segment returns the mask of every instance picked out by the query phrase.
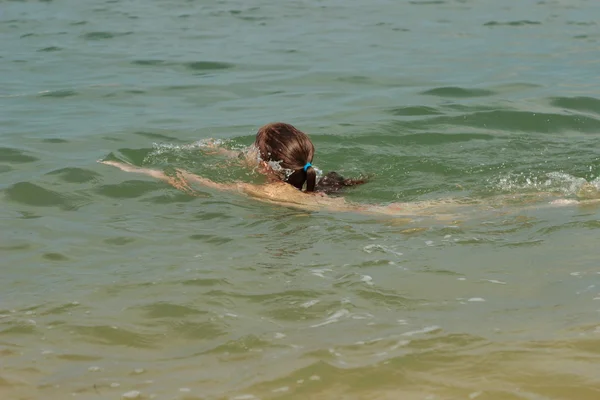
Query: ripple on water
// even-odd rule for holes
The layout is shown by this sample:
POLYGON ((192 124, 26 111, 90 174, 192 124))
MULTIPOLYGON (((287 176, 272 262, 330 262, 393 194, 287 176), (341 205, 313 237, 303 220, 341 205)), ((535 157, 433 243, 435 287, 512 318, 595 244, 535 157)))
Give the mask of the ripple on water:
POLYGON ((84 183, 94 181, 101 175, 93 171, 81 168, 71 167, 66 168, 61 168, 47 173, 46 175, 56 175, 62 180, 66 182, 73 183, 84 183))
POLYGON ((199 310, 193 307, 164 302, 157 302, 141 307, 144 312, 144 317, 154 319, 167 318, 180 318, 197 315, 204 315, 208 312, 199 310))
POLYGON ((198 71, 202 71, 221 70, 234 68, 235 64, 225 62, 213 61, 193 61, 180 63, 176 62, 159 59, 140 59, 131 61, 132 65, 148 67, 156 67, 171 66, 178 65, 191 70, 198 71))
POLYGON ((200 234, 189 235, 189 239, 201 241, 205 243, 216 245, 223 245, 228 243, 234 240, 234 239, 214 235, 200 234))
POLYGON ((229 332, 226 326, 212 321, 194 322, 185 320, 176 322, 172 327, 173 333, 178 336, 188 339, 197 340, 211 340, 228 334, 229 332))
POLYGON ((70 302, 59 306, 53 307, 47 310, 39 312, 40 315, 60 315, 66 313, 67 313, 80 306, 78 302, 70 302))
POLYGON ((44 143, 61 144, 68 143, 68 140, 63 139, 59 138, 48 138, 40 140, 44 143))
POLYGON ((42 92, 38 95, 39 97, 48 98, 64 98, 76 96, 79 94, 77 91, 71 90, 54 90, 52 91, 46 91, 42 92))
POLYGON ((419 116, 438 115, 442 114, 442 112, 432 107, 422 106, 408 106, 404 107, 401 107, 389 109, 388 112, 393 115, 402 116, 419 116))
POLYGON ((41 256, 45 259, 51 261, 66 261, 70 259, 66 256, 60 253, 52 252, 48 252, 50 253, 45 253, 41 256))
POLYGON ((196 286, 209 287, 225 285, 231 285, 226 279, 222 278, 196 278, 194 279, 184 280, 179 282, 180 284, 188 286, 196 286))
POLYGON ((116 37, 128 35, 132 34, 134 32, 113 32, 101 31, 98 31, 94 32, 90 32, 86 33, 81 36, 83 39, 90 40, 101 40, 112 39, 116 37))
POLYGON ((0 162, 19 163, 28 163, 38 161, 39 159, 33 156, 27 154, 21 150, 12 148, 0 147, 0 162))
POLYGON ((140 333, 120 327, 101 325, 83 326, 85 325, 73 325, 66 326, 67 330, 72 331, 80 336, 87 342, 115 346, 122 346, 138 348, 152 348, 164 339, 164 335, 140 333))
POLYGON ((42 187, 29 182, 20 182, 11 186, 4 190, 5 195, 8 200, 25 205, 41 207, 59 207, 66 210, 72 210, 77 208, 75 201, 68 196, 42 187))
POLYGON ((37 332, 37 324, 35 320, 31 319, 20 319, 16 320, 12 319, 10 321, 4 322, 0 324, 0 336, 7 335, 26 335, 33 334, 37 332))
POLYGON ((206 194, 196 190, 193 195, 185 193, 179 192, 170 192, 163 194, 158 195, 144 200, 143 201, 156 204, 166 204, 185 203, 193 201, 199 197, 212 197, 208 194, 206 194))
POLYGON ((439 5, 444 4, 447 2, 443 0, 422 0, 418 1, 414 0, 416 1, 409 1, 409 4, 416 5, 439 5))
POLYGON ((135 239, 130 237, 116 237, 112 238, 104 239, 104 243, 112 245, 123 246, 121 245, 126 245, 135 241, 135 239))
POLYGON ((600 114, 600 99, 595 98, 591 97, 579 96, 581 97, 556 97, 551 99, 551 104, 553 106, 570 110, 585 112, 590 112, 600 114))
POLYGON ((61 51, 62 49, 62 48, 55 46, 52 46, 43 48, 37 50, 37 52, 52 52, 61 51))
POLYGON ((153 132, 147 131, 136 131, 132 133, 149 139, 163 141, 168 143, 181 142, 181 140, 173 136, 166 135, 162 133, 153 132))
POLYGON ((145 59, 141 60, 135 60, 130 63, 134 65, 147 66, 158 66, 166 64, 166 60, 154 59, 145 59))
POLYGON ((234 68, 235 64, 223 62, 209 61, 196 61, 194 62, 188 62, 183 64, 186 68, 197 71, 212 70, 220 70, 234 68))
POLYGON ((514 26, 516 27, 532 25, 541 25, 541 22, 537 21, 529 20, 518 20, 514 21, 508 21, 504 22, 496 21, 490 21, 483 24, 483 26, 514 26))
MULTIPOLYGON (((493 129, 503 131, 515 131, 535 133, 547 133, 571 131, 575 131, 585 133, 597 133, 600 129, 600 120, 586 115, 567 115, 551 113, 540 113, 521 111, 498 110, 494 111, 481 111, 463 115, 455 116, 441 116, 419 121, 420 129, 427 129, 427 127, 452 125, 472 127, 480 129, 493 129)), ((401 123, 403 127, 407 123, 401 123)))
POLYGON ((440 87, 421 92, 421 94, 434 96, 441 97, 464 98, 483 97, 487 96, 491 96, 495 94, 495 92, 490 90, 484 89, 471 88, 451 87, 440 87))
POLYGON ((286 347, 281 345, 277 345, 261 339, 257 336, 252 334, 248 334, 237 339, 228 341, 223 344, 206 351, 204 354, 248 354, 249 357, 262 357, 260 350, 267 348, 280 347, 286 347), (254 355, 251 355, 250 351, 254 350, 254 355))
POLYGON ((408 310, 417 308, 423 301, 409 298, 399 294, 394 291, 375 288, 370 288, 368 289, 355 289, 353 293, 366 300, 371 304, 375 304, 386 307, 393 307, 393 309, 402 310, 408 310))
POLYGON ((413 144, 430 146, 439 145, 446 145, 450 143, 455 143, 472 141, 477 140, 494 140, 495 136, 491 134, 479 133, 458 133, 454 134, 444 133, 429 132, 427 133, 422 133, 408 134, 397 137, 395 141, 400 144, 409 145, 413 144))

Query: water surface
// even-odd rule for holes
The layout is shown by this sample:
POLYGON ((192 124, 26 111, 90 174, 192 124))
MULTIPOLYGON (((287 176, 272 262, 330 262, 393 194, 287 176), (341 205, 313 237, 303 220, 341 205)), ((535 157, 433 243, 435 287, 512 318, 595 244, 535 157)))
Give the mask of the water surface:
POLYGON ((123 395, 162 399, 586 399, 600 399, 600 272, 598 252, 600 214, 596 205, 551 207, 546 200, 530 202, 527 197, 547 193, 574 200, 584 184, 599 186, 600 85, 597 81, 600 4, 584 0, 523 2, 464 1, 165 1, 115 0, 95 3, 57 0, 0 3, 0 223, 0 394, 7 399, 119 398, 123 395), (199 196, 188 196, 150 178, 129 174, 95 162, 108 156, 155 169, 184 168, 218 181, 261 181, 257 175, 203 151, 198 142, 213 137, 234 148, 250 144, 259 125, 276 120, 290 122, 311 135, 317 149, 314 165, 349 176, 372 175, 370 183, 346 193, 349 201, 374 204, 452 200, 484 204, 454 218, 365 215, 325 211, 305 212, 198 187, 199 196))

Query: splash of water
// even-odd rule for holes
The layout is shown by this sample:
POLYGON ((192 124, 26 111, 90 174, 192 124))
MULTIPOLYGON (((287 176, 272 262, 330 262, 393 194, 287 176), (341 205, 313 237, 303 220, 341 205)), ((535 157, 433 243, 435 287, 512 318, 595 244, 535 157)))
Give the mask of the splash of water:
POLYGON ((511 173, 497 178, 495 182, 491 182, 493 187, 502 191, 514 193, 521 192, 556 192, 567 196, 588 197, 598 197, 600 194, 600 177, 591 181, 562 172, 554 171, 540 176, 535 176, 522 173, 517 174, 511 173))

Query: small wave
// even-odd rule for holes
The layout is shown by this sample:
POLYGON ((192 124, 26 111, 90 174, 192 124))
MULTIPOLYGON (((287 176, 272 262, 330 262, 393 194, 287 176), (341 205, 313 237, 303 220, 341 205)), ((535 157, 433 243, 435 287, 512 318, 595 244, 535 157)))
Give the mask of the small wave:
POLYGON ((504 22, 494 21, 490 21, 482 25, 485 26, 520 26, 535 25, 539 25, 542 23, 538 21, 526 20, 518 20, 516 21, 510 21, 504 22))
POLYGON ((490 96, 496 94, 492 90, 473 88, 449 87, 439 87, 422 92, 421 94, 425 95, 429 95, 441 97, 466 98, 479 97, 483 97, 490 96))
POLYGON ((90 40, 99 40, 112 39, 119 36, 123 36, 132 34, 134 32, 111 32, 101 31, 98 31, 94 32, 90 32, 86 33, 81 36, 83 39, 90 40))
POLYGON ((10 148, 4 147, 0 147, 0 162, 19 163, 28 163, 38 161, 38 158, 27 154, 23 151, 19 149, 10 148))
POLYGON ((600 114, 600 99, 594 98, 592 97, 581 96, 577 97, 556 97, 551 99, 551 105, 557 107, 575 111, 584 112, 590 112, 600 114))

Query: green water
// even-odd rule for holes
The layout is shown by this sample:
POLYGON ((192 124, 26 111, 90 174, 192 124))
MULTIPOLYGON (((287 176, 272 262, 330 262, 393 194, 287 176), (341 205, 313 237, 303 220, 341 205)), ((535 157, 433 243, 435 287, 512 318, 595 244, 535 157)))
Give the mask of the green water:
POLYGON ((582 0, 530 1, 255 1, 116 0, 103 2, 56 1, 0 2, 0 395, 2 399, 119 399, 124 394, 145 399, 462 399, 595 400, 600 398, 600 210, 594 206, 548 206, 547 201, 527 202, 522 197, 547 192, 572 200, 585 182, 600 187, 600 88, 598 60, 600 3, 582 0), (200 188, 200 197, 187 196, 160 182, 96 163, 99 158, 114 157, 150 168, 180 167, 222 182, 260 180, 256 175, 201 150, 197 141, 217 137, 233 148, 250 144, 259 125, 276 120, 288 122, 309 133, 317 148, 314 165, 350 176, 369 174, 372 181, 347 193, 347 200, 360 203, 420 202, 444 199, 466 199, 485 205, 452 220, 429 217, 363 215, 325 211, 305 212, 200 188))

